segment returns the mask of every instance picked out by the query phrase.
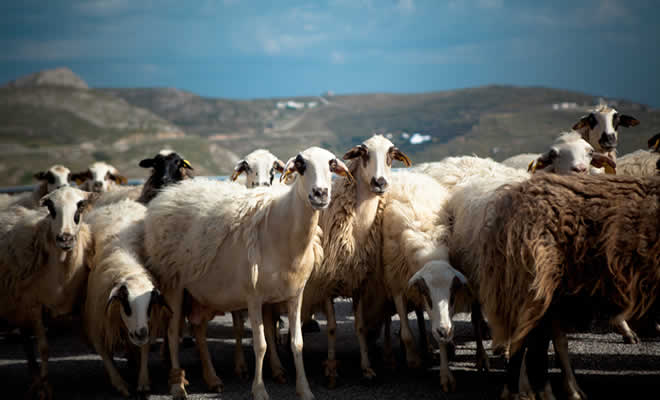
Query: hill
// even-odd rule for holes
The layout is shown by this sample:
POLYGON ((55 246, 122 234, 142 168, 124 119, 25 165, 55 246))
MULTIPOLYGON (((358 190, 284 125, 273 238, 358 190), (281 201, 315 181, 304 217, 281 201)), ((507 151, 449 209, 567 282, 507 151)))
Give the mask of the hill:
MULTIPOLYGON (((370 94, 241 100, 207 98, 173 88, 119 88, 89 89, 65 72, 45 72, 16 80, 0 89, 0 142, 6 150, 0 160, 0 185, 32 184, 32 173, 55 163, 62 163, 74 170, 83 169, 95 159, 109 161, 131 178, 144 177, 147 172, 136 166, 139 161, 165 147, 174 148, 190 160, 200 175, 229 174, 238 158, 256 148, 266 147, 284 160, 304 148, 314 145, 325 147, 339 155, 375 132, 386 134, 416 162, 439 160, 448 155, 475 154, 500 160, 518 153, 544 151, 560 132, 569 129, 576 120, 601 99, 591 95, 569 91, 537 87, 490 86, 448 91, 413 94, 370 94), (429 140, 420 144, 411 139, 412 134, 416 139, 429 140)), ((604 99, 623 113, 634 115, 643 123, 637 128, 620 130, 620 154, 626 153, 645 146, 647 139, 660 130, 660 111, 622 99, 604 99)))

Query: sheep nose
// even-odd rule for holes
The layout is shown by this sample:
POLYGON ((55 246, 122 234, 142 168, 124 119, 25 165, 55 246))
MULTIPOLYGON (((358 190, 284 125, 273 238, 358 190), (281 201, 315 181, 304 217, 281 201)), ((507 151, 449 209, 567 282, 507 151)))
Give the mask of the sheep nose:
POLYGON ((63 233, 56 236, 56 245, 59 247, 64 250, 70 250, 73 246, 74 240, 75 242, 75 238, 72 234, 68 233, 63 233))
POLYGON ((93 190, 96 191, 100 191, 102 188, 104 183, 97 181, 93 183, 93 190))
POLYGON ((588 170, 587 169, 586 165, 582 164, 578 164, 572 168, 573 171, 579 173, 584 173, 588 170))
POLYGON ((384 177, 382 177, 382 176, 377 179, 373 176, 370 183, 371 185, 372 191, 376 193, 384 193, 387 189, 389 185, 387 181, 384 177))
POLYGON ((136 338, 139 340, 143 340, 147 337, 148 333, 148 329, 145 327, 141 327, 135 334, 136 338))
POLYGON ((438 335, 443 341, 450 341, 453 335, 453 328, 454 327, 450 326, 448 327, 441 327, 436 329, 436 331, 438 335))
POLYGON ((328 189, 326 188, 313 188, 312 191, 312 195, 319 200, 323 201, 323 202, 327 201, 328 195, 328 189))
POLYGON ((605 149, 612 149, 617 146, 617 141, 616 137, 614 133, 603 133, 599 141, 599 144, 605 149))

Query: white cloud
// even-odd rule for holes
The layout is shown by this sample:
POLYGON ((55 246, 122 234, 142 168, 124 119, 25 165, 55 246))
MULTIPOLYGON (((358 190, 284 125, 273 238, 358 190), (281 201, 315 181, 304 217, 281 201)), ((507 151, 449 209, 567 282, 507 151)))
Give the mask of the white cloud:
POLYGON ((333 51, 330 56, 332 65, 333 64, 344 64, 346 59, 346 56, 341 52, 337 51, 333 51))
POLYGON ((406 14, 410 14, 414 12, 415 11, 415 7, 414 0, 398 0, 396 7, 402 13, 406 14))

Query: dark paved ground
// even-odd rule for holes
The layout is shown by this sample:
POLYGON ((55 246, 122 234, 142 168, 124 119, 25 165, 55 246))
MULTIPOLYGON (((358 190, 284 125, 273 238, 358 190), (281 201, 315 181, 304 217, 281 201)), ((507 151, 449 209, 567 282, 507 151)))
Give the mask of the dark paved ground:
MULTIPOLYGON (((374 383, 365 383, 361 378, 357 340, 353 333, 353 320, 350 316, 350 303, 338 302, 338 358, 340 362, 340 380, 337 388, 330 390, 326 388, 321 363, 326 357, 327 345, 323 319, 319 318, 322 328, 321 332, 306 335, 304 345, 306 372, 316 399, 482 399, 495 398, 504 381, 503 362, 497 358, 491 358, 491 373, 487 375, 478 372, 473 368, 475 347, 468 318, 459 316, 456 321, 456 358, 450 363, 458 384, 456 393, 445 394, 441 391, 437 372, 428 367, 417 371, 407 371, 398 340, 394 342, 398 357, 398 367, 393 372, 380 367, 378 347, 372 357, 378 377, 374 383)), ((660 339, 649 339, 638 345, 624 345, 621 336, 601 328, 597 333, 570 335, 573 362, 580 385, 592 399, 658 398, 660 387, 660 339)), ((79 338, 75 330, 67 332, 60 329, 58 335, 49 338, 51 354, 49 369, 56 399, 122 399, 112 388, 99 358, 79 338)), ((182 363, 190 383, 188 390, 191 399, 221 398, 226 399, 250 399, 250 382, 243 382, 233 376, 233 343, 231 327, 230 315, 214 319, 209 330, 210 344, 216 368, 226 387, 222 395, 206 394, 195 348, 182 349, 182 363)), ((28 383, 27 370, 21 345, 15 335, 0 336, 0 381, 4 384, 0 399, 22 398, 28 383)), ((282 359, 291 381, 283 386, 271 380, 267 360, 264 366, 266 386, 272 399, 295 399, 294 372, 292 360, 281 348, 282 359)), ((158 352, 151 353, 150 366, 153 393, 149 399, 167 399, 167 375, 158 352)), ((246 329, 247 338, 242 341, 248 366, 253 373, 254 362, 249 329, 246 329)), ((125 377, 133 376, 129 382, 136 379, 123 358, 118 358, 119 369, 125 377)), ((560 393, 558 369, 551 369, 555 395, 560 393)), ((398 332, 398 321, 394 321, 393 332, 398 332)))

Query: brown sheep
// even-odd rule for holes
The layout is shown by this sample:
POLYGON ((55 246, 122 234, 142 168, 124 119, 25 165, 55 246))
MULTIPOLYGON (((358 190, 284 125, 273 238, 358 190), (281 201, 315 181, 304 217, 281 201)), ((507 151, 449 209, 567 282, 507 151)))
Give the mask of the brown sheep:
POLYGON ((660 256, 660 235, 658 231, 660 179, 617 176, 561 176, 543 174, 526 181, 499 189, 491 204, 492 218, 488 220, 479 236, 478 259, 479 296, 492 329, 494 343, 509 344, 512 357, 509 367, 509 391, 517 393, 518 369, 526 346, 529 377, 533 390, 542 391, 545 371, 543 358, 547 358, 547 347, 551 329, 557 329, 558 320, 553 314, 557 307, 574 296, 594 297, 614 315, 619 313, 625 318, 637 317, 646 313, 655 301, 660 284, 660 271, 656 262, 660 256))

